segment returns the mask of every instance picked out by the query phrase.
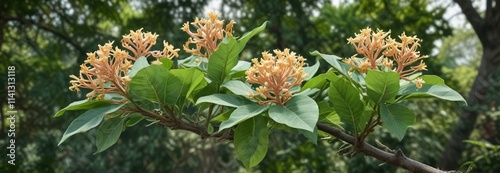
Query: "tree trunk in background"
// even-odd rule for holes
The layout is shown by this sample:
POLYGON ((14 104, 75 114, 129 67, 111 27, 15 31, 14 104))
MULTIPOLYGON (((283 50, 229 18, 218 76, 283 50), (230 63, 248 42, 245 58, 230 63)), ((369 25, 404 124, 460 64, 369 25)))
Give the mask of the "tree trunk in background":
POLYGON ((473 129, 479 114, 485 111, 484 109, 480 109, 481 106, 489 104, 486 99, 491 83, 490 79, 495 71, 500 69, 500 0, 487 0, 485 17, 483 19, 478 12, 474 9, 470 0, 454 0, 460 7, 463 13, 472 26, 478 37, 483 47, 483 53, 480 66, 476 77, 467 98, 468 106, 463 108, 461 111, 458 123, 454 126, 449 143, 447 144, 438 164, 438 168, 447 170, 456 169, 460 166, 459 164, 465 145, 463 141, 468 139, 473 129))

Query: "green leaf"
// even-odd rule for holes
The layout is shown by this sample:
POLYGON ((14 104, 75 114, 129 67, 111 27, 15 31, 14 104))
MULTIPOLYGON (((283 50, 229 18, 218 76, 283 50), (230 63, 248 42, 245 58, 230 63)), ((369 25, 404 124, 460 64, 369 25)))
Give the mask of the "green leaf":
POLYGON ((135 126, 138 123, 144 119, 144 115, 143 117, 142 115, 138 113, 134 113, 132 114, 128 117, 128 118, 126 122, 126 126, 129 127, 135 126))
POLYGON ((305 131, 313 132, 314 129, 318 120, 319 114, 319 110, 317 105, 315 101, 307 96, 301 95, 296 95, 287 102, 285 106, 276 105, 272 105, 269 111, 269 116, 275 121, 286 125, 293 128, 307 130, 305 131))
POLYGON ((320 64, 318 60, 316 60, 316 62, 313 66, 303 67, 304 72, 308 75, 303 79, 306 81, 312 78, 313 76, 314 78, 315 73, 318 71, 320 64))
POLYGON ((367 122, 361 122, 360 119, 364 111, 365 106, 358 89, 351 84, 350 82, 345 79, 334 76, 331 78, 330 87, 328 91, 328 96, 334 107, 342 122, 347 124, 353 127, 355 133, 357 133, 359 124, 363 124, 367 122))
POLYGON ((309 88, 307 89, 295 94, 295 95, 299 95, 310 96, 314 95, 320 90, 316 88, 309 88))
POLYGON ((237 80, 232 80, 227 82, 226 82, 220 87, 226 88, 232 92, 237 95, 248 97, 248 93, 250 92, 254 94, 257 92, 250 88, 250 86, 241 81, 237 80))
POLYGON ((258 33, 265 29, 266 22, 259 27, 254 29, 237 40, 233 37, 225 38, 219 45, 217 49, 210 57, 210 61, 208 61, 207 72, 207 77, 213 82, 216 87, 220 86, 233 67, 235 67, 238 62, 238 56, 245 46, 249 39, 258 33))
POLYGON ((309 142, 311 142, 316 145, 317 145, 318 135, 318 131, 316 126, 313 131, 313 132, 308 131, 300 129, 294 129, 298 132, 297 133, 302 135, 307 138, 309 142))
POLYGON ((194 91, 202 89, 198 86, 205 86, 206 84, 203 73, 198 69, 196 68, 189 68, 187 69, 174 69, 169 71, 181 81, 175 85, 177 86, 175 87, 181 88, 180 90, 180 94, 182 99, 179 99, 180 102, 178 106, 182 108, 184 104, 184 100, 190 97, 193 92, 194 91))
POLYGON ((66 139, 78 133, 82 133, 87 131, 97 126, 102 120, 105 115, 108 114, 112 113, 116 111, 121 108, 124 104, 115 105, 111 105, 106 107, 96 108, 98 109, 92 109, 86 112, 75 119, 72 122, 68 127, 64 134, 63 135, 58 145, 62 144, 66 139))
POLYGON ((171 59, 165 58, 161 58, 160 61, 165 68, 170 69, 171 69, 174 63, 171 59))
POLYGON ((319 108, 319 116, 318 123, 324 123, 328 124, 333 125, 340 129, 344 129, 341 125, 342 123, 339 116, 338 115, 334 110, 334 109, 330 107, 328 102, 324 101, 321 101, 317 103, 319 108))
POLYGON ((348 73, 351 67, 348 65, 344 63, 341 63, 338 61, 343 59, 335 55, 331 55, 323 54, 317 51, 315 51, 310 53, 311 55, 316 56, 323 59, 332 66, 335 70, 339 72, 343 75, 349 77, 348 73))
POLYGON ((164 66, 157 65, 153 65, 142 69, 131 80, 129 87, 129 92, 132 98, 136 100, 144 99, 155 103, 159 103, 163 105, 174 105, 177 101, 180 96, 182 90, 185 87, 178 84, 183 82, 167 70, 164 66))
POLYGON ((396 100, 398 101, 402 100, 406 100, 418 98, 425 98, 434 97, 445 100, 454 101, 459 101, 464 102, 465 106, 467 103, 465 100, 459 93, 445 85, 435 85, 423 84, 422 88, 418 89, 415 84, 411 83, 408 84, 403 86, 402 86, 399 91, 398 95, 400 95, 400 97, 396 100))
POLYGON ((118 118, 113 118, 103 122, 103 123, 99 128, 97 132, 96 138, 96 142, 97 150, 94 154, 100 153, 101 152, 105 150, 115 144, 119 138, 120 135, 124 129, 125 128, 124 123, 126 119, 127 118, 116 117, 118 118))
POLYGON ((142 56, 138 58, 134 63, 131 70, 130 70, 128 74, 130 78, 134 77, 137 73, 140 70, 146 67, 150 66, 150 64, 148 62, 146 57, 142 56))
POLYGON ((263 31, 266 27, 267 22, 264 22, 262 25, 256 28, 255 28, 251 31, 246 33, 240 38, 237 40, 243 44, 243 48, 245 45, 249 40, 250 39, 257 34, 263 31))
POLYGON ((231 110, 224 112, 214 117, 209 121, 211 122, 218 122, 218 123, 228 120, 230 116, 234 110, 231 110))
POLYGON ((85 100, 76 101, 70 104, 66 107, 58 111, 54 116, 54 117, 58 117, 62 115, 67 111, 74 110, 83 110, 94 109, 111 105, 112 104, 110 101, 106 100, 95 100, 83 99, 85 100))
POLYGON ((246 76, 245 72, 250 68, 251 64, 250 62, 244 61, 238 61, 238 64, 232 69, 231 70, 227 79, 244 79, 245 75, 246 76))
POLYGON ((396 96, 400 87, 399 82, 400 79, 399 74, 391 71, 387 72, 376 71, 374 70, 369 70, 366 77, 367 94, 371 100, 378 104, 379 103, 383 103, 392 99, 396 96))
POLYGON ((201 97, 197 100, 196 104, 205 103, 214 103, 214 104, 226 106, 231 107, 238 107, 244 105, 245 103, 243 100, 235 96, 226 94, 212 94, 212 95, 201 97))
POLYGON ((414 114, 411 110, 404 106, 397 104, 389 104, 391 105, 380 104, 380 115, 383 123, 383 127, 387 129, 390 133, 397 137, 400 141, 402 140, 407 130, 408 126, 415 124, 416 118, 414 114))
POLYGON ((190 68, 192 67, 196 67, 203 71, 206 71, 206 67, 205 67, 208 62, 207 58, 204 58, 200 56, 192 55, 184 59, 177 60, 178 63, 180 67, 190 68))
POLYGON ((256 166, 262 161, 266 154, 268 149, 269 137, 269 132, 266 121, 263 117, 257 116, 240 123, 234 131, 234 145, 236 153, 238 158, 246 168, 250 168, 256 166))
POLYGON ((230 70, 230 74, 231 74, 241 71, 245 71, 249 69, 251 65, 251 63, 247 61, 238 61, 238 62, 235 67, 234 67, 230 70))
POLYGON ((219 132, 227 128, 229 128, 239 123, 256 116, 260 114, 269 108, 267 105, 263 106, 253 103, 254 104, 249 104, 241 106, 234 110, 230 116, 229 119, 221 123, 219 128, 219 132))
POLYGON ((327 76, 330 75, 335 75, 332 73, 327 73, 325 74, 321 74, 317 76, 312 78, 304 84, 301 90, 303 91, 310 88, 316 88, 322 90, 327 87, 328 82, 327 80, 327 76))
POLYGON ((445 81, 441 78, 439 76, 433 75, 424 75, 419 78, 422 78, 425 82, 425 84, 444 85, 445 85, 445 81))

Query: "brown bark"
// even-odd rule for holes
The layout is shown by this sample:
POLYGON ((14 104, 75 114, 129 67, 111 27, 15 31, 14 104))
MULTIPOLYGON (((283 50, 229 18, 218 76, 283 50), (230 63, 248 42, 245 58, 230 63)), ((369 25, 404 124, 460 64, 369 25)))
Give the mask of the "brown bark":
POLYGON ((500 61, 500 38, 500 0, 496 0, 496 2, 492 2, 492 0, 487 1, 485 17, 481 17, 478 12, 474 9, 470 0, 454 0, 460 7, 476 33, 483 47, 483 53, 480 66, 476 77, 467 98, 468 106, 462 109, 460 115, 458 123, 454 126, 449 143, 447 144, 438 164, 438 168, 449 169, 454 169, 458 168, 462 153, 465 148, 465 144, 463 141, 468 139, 473 129, 478 117, 483 110, 479 109, 481 105, 488 105, 486 98, 489 88, 491 88, 491 81, 489 80, 494 72, 499 69, 500 61))
MULTIPOLYGON (((403 168, 412 172, 426 173, 430 173, 445 172, 445 171, 440 170, 411 159, 407 157, 399 150, 394 153, 387 152, 379 149, 365 142, 357 145, 356 150, 373 157, 379 160, 387 163, 393 165, 403 168)), ((356 140, 354 137, 347 134, 336 128, 335 128, 321 123, 317 125, 318 129, 327 133, 341 140, 353 145, 355 144, 356 140)))

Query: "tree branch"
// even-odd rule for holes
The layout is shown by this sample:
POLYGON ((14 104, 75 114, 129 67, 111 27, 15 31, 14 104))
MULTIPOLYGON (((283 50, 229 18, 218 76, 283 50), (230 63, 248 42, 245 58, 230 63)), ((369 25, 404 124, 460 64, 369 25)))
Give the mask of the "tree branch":
POLYGON ((469 0, 454 0, 460 7, 463 13, 472 26, 474 30, 478 36, 479 40, 483 43, 483 46, 487 41, 487 35, 485 32, 481 32, 484 30, 482 28, 485 22, 484 21, 481 17, 480 15, 472 5, 472 2, 469 0))
MULTIPOLYGON (((403 168, 412 172, 431 173, 446 172, 432 167, 411 159, 407 157, 399 150, 396 151, 396 153, 392 153, 386 152, 375 147, 365 142, 364 142, 354 146, 357 150, 384 162, 403 168)), ((329 126, 325 124, 319 123, 317 125, 318 129, 336 137, 337 138, 346 142, 350 144, 354 145, 356 140, 354 137, 347 134, 336 128, 329 126)))
MULTIPOLYGON (((336 128, 329 126, 325 124, 319 123, 317 126, 319 130, 323 131, 331 135, 352 145, 356 150, 366 154, 384 162, 400 167, 413 172, 428 173, 438 173, 445 172, 422 163, 411 159, 405 156, 399 148, 395 153, 387 152, 377 148, 365 142, 356 140, 356 138, 352 136, 347 134, 336 128)), ((234 133, 231 131, 224 131, 220 133, 209 134, 204 126, 198 124, 188 123, 178 119, 174 119, 176 116, 163 116, 149 111, 144 109, 137 105, 134 105, 137 107, 135 111, 141 113, 142 115, 156 119, 160 121, 160 124, 164 125, 172 129, 179 129, 189 131, 199 135, 203 138, 212 137, 216 137, 220 139, 225 139, 234 140, 234 133)))
POLYGON ((29 20, 17 17, 12 17, 8 16, 3 18, 7 21, 16 21, 24 25, 30 26, 28 25, 33 25, 41 29, 51 33, 58 37, 69 44, 73 46, 79 53, 82 57, 86 57, 86 52, 82 46, 78 43, 73 40, 75 39, 73 39, 67 35, 58 31, 57 30, 52 28, 49 26, 39 23, 29 20))

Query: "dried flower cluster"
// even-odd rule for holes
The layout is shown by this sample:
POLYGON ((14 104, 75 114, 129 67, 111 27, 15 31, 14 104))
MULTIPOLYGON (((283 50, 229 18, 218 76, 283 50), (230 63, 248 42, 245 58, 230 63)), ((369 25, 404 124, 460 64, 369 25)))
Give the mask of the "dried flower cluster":
POLYGON ((258 93, 256 94, 249 93, 249 97, 254 98, 260 95, 265 101, 259 101, 259 104, 275 103, 278 105, 285 105, 287 101, 291 98, 293 93, 289 90, 295 86, 300 86, 303 80, 306 76, 302 68, 305 60, 302 56, 298 56, 292 51, 285 49, 284 51, 274 50, 275 56, 267 52, 262 52, 262 59, 258 62, 257 58, 252 59, 253 65, 246 73, 246 78, 249 83, 262 85, 256 89, 258 93))
MULTIPOLYGON (((361 73, 366 73, 370 69, 386 71, 384 70, 392 70, 400 74, 400 78, 409 81, 408 76, 422 70, 426 70, 426 66, 422 59, 429 56, 421 56, 417 48, 420 47, 420 39, 415 36, 411 37, 406 36, 404 33, 399 36, 401 42, 399 42, 389 36, 389 32, 384 32, 379 30, 375 33, 369 28, 361 30, 360 34, 355 34, 355 38, 349 38, 348 42, 354 46, 357 52, 365 58, 356 58, 355 55, 350 58, 344 60, 345 63, 349 65, 355 70, 357 70, 361 73), (420 64, 415 66, 410 65, 420 60, 420 64), (396 63, 396 67, 394 68, 394 62, 396 63)), ((420 78, 414 80, 418 88, 421 88, 423 83, 426 83, 420 78)))
POLYGON ((132 63, 142 56, 146 57, 150 55, 158 59, 163 58, 170 58, 178 57, 178 53, 179 49, 174 49, 174 47, 165 42, 163 51, 150 51, 151 48, 156 42, 158 35, 149 33, 142 33, 142 29, 135 31, 130 31, 130 35, 124 35, 122 41, 122 46, 134 54, 134 56, 129 55, 129 53, 117 47, 113 48, 113 42, 106 43, 104 46, 99 45, 99 50, 91 53, 87 53, 87 58, 82 65, 78 76, 74 75, 69 75, 73 80, 70 81, 71 85, 68 89, 79 92, 81 87, 93 90, 85 96, 90 99, 97 95, 98 100, 99 99, 103 98, 105 93, 117 93, 122 95, 126 95, 127 88, 130 81, 128 73, 132 66, 132 63))
POLYGON ((231 21, 225 26, 225 30, 223 27, 224 21, 218 20, 219 14, 208 12, 209 19, 201 19, 195 18, 195 21, 190 24, 196 28, 196 33, 191 32, 189 22, 186 22, 181 29, 187 33, 190 37, 183 47, 186 52, 191 54, 209 58, 214 51, 218 48, 220 41, 226 37, 232 37, 232 30, 234 22, 235 21, 231 21), (188 46, 193 43, 196 47, 192 49, 188 46))

